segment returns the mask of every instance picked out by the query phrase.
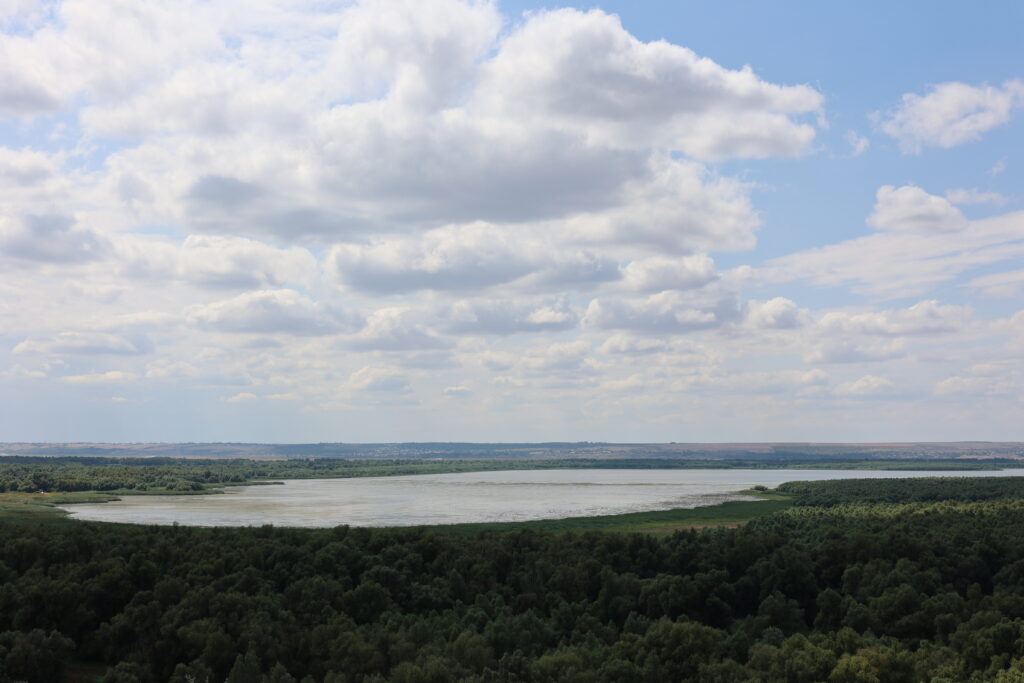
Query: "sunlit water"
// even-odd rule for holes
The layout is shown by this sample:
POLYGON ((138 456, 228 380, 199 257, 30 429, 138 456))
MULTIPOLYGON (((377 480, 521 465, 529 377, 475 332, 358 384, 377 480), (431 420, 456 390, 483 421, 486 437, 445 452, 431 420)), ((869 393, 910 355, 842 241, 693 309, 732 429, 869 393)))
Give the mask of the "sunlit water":
POLYGON ((736 492, 761 484, 772 487, 787 481, 868 478, 1015 476, 1024 475, 1024 469, 993 471, 959 471, 752 470, 730 469, 722 470, 525 470, 343 479, 284 480, 283 484, 233 487, 220 495, 180 496, 126 496, 116 502, 65 506, 78 519, 146 524, 179 524, 199 526, 241 526, 270 524, 295 527, 368 526, 400 526, 478 522, 501 522, 602 515, 703 506, 727 501, 755 499, 736 492))

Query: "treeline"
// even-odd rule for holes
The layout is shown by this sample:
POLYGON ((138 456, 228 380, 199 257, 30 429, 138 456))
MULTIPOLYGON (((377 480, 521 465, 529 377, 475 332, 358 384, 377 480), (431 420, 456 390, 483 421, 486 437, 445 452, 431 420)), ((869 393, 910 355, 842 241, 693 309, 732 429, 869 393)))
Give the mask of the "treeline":
POLYGON ((6 456, 0 459, 0 492, 198 492, 209 488, 258 480, 303 478, 359 477, 533 469, 698 469, 721 468, 760 469, 798 468, 887 469, 942 469, 947 470, 996 469, 997 464, 959 461, 890 461, 868 460, 831 461, 809 460, 748 460, 593 459, 497 460, 338 459, 332 458, 280 460, 70 457, 6 456))
MULTIPOLYGON (((963 502, 950 487, 950 499, 912 503, 839 503, 796 507, 736 529, 678 532, 670 536, 522 531, 465 535, 425 529, 326 529, 144 527, 77 523, 0 526, 0 680, 50 681, 100 663, 109 670, 103 681, 357 682, 508 681, 564 682, 759 681, 1009 681, 1024 678, 1024 498, 1011 496, 963 502)), ((899 484, 910 498, 928 495, 932 481, 901 480, 899 484)), ((982 482, 1011 490, 1020 480, 987 479, 982 482)), ((798 498, 838 483, 819 482, 802 489, 798 498)))
POLYGON ((965 502, 1024 498, 1024 477, 938 477, 934 478, 895 479, 859 479, 806 482, 789 482, 781 485, 775 490, 792 496, 794 505, 827 507, 845 504, 930 502, 937 501, 958 501, 965 502))
MULTIPOLYGON (((472 461, 427 462, 396 459, 366 460, 316 459, 281 460, 277 461, 209 459, 203 460, 164 458, 15 457, 0 459, 0 492, 73 492, 77 491, 174 492, 202 491, 208 488, 260 480, 299 478, 357 477, 458 472, 500 468, 493 463, 479 463, 472 461)), ((526 466, 511 464, 508 469, 526 466)))

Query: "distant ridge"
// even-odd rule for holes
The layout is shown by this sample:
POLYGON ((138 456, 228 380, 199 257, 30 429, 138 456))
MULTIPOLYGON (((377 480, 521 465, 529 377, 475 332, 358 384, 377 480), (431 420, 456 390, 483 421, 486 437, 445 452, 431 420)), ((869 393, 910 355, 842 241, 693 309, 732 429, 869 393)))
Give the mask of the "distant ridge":
POLYGON ((823 458, 914 458, 1024 458, 1024 442, 948 442, 824 443, 819 442, 745 443, 614 443, 592 442, 494 443, 449 442, 272 444, 254 443, 66 443, 22 442, 0 443, 0 455, 223 458, 279 459, 284 458, 578 458, 633 458, 794 459, 823 458))

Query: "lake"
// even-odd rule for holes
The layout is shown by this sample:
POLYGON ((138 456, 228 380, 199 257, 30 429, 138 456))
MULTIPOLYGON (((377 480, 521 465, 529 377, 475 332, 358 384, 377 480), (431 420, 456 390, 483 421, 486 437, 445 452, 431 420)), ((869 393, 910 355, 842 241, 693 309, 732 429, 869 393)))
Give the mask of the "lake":
POLYGON ((78 519, 141 524, 178 524, 200 526, 243 526, 268 524, 297 527, 368 526, 401 526, 479 522, 504 522, 602 515, 705 506, 727 501, 756 499, 736 492, 761 484, 772 487, 787 481, 868 478, 1015 476, 1024 475, 1024 469, 991 471, 746 470, 524 470, 362 478, 286 480, 281 484, 231 487, 216 495, 125 496, 116 502, 62 506, 78 519))

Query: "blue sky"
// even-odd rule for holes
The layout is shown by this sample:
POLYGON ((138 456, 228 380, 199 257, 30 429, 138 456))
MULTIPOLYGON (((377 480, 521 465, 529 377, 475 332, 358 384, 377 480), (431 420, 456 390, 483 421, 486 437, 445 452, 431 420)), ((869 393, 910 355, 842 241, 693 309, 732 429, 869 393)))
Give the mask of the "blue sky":
POLYGON ((1024 13, 1020 3, 610 2, 591 5, 392 0, 353 2, 167 2, 14 0, 0 5, 0 425, 0 441, 358 441, 463 440, 759 441, 1024 440, 1020 425, 1024 348, 1024 52, 1018 36, 1024 13))

